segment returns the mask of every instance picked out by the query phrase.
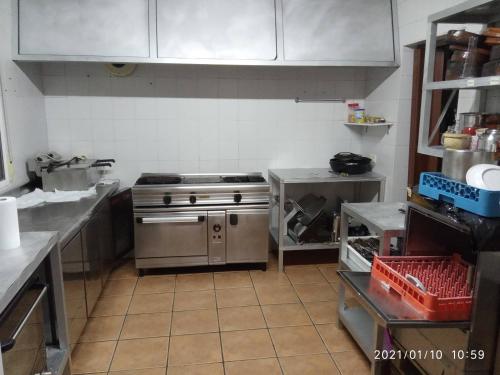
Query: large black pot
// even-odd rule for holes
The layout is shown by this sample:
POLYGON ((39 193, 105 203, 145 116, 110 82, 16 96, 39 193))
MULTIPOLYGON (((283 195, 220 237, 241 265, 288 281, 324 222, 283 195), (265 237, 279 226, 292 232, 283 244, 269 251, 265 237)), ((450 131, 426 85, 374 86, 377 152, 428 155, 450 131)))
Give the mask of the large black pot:
POLYGON ((343 152, 335 155, 330 161, 330 165, 333 171, 337 173, 350 174, 362 174, 372 170, 371 159, 360 155, 347 152, 343 152))

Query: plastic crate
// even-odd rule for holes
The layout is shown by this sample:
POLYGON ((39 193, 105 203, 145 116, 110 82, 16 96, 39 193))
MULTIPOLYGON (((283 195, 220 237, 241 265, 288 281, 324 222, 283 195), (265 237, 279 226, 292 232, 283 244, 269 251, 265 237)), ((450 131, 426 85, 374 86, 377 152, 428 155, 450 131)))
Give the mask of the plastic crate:
POLYGON ((417 310, 422 312, 427 320, 436 321, 446 321, 469 320, 472 308, 472 287, 467 282, 470 264, 463 262, 459 254, 451 257, 427 256, 412 257, 408 256, 391 256, 375 257, 371 271, 372 277, 386 284, 417 310), (422 290, 406 278, 407 274, 419 279, 427 290, 422 290))
POLYGON ((419 194, 438 200, 444 201, 450 203, 459 208, 486 217, 500 217, 500 191, 491 191, 475 188, 459 181, 446 178, 440 173, 435 173, 425 172, 420 175, 419 194))

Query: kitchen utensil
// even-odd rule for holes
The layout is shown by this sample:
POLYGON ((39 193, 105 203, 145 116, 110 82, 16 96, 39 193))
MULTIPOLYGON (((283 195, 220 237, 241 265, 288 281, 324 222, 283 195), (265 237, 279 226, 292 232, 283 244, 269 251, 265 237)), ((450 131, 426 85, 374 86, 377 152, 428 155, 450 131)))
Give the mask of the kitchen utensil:
POLYGON ((479 136, 478 145, 478 149, 487 151, 496 152, 500 152, 500 130, 496 129, 488 129, 486 132, 479 136))
POLYGON ((330 159, 330 165, 333 171, 337 173, 356 174, 361 174, 367 172, 371 170, 371 159, 363 156, 347 152, 343 152, 335 155, 334 158, 330 159))
POLYGON ((455 133, 445 132, 442 136, 442 143, 445 148, 453 149, 458 150, 462 150, 469 149, 471 141, 471 136, 467 134, 455 133))
POLYGON ((471 167, 467 172, 466 179, 468 185, 481 189, 492 191, 500 191, 500 167, 495 165, 487 164, 481 164, 471 167))
POLYGON ((451 179, 466 182, 466 175, 468 170, 473 166, 479 164, 495 164, 495 152, 479 151, 445 149, 443 154, 442 171, 443 175, 451 179))
POLYGON ((459 124, 461 129, 462 129, 470 127, 476 128, 474 127, 480 127, 481 124, 483 120, 483 115, 477 112, 466 112, 464 113, 460 113, 459 116, 459 124))

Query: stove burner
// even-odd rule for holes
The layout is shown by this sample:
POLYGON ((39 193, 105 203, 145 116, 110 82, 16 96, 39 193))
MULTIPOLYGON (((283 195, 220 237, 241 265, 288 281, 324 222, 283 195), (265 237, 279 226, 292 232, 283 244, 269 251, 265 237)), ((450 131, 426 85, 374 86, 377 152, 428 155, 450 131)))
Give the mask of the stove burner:
POLYGON ((223 176, 222 178, 223 182, 228 183, 256 183, 265 182, 265 179, 261 176, 223 176))
POLYGON ((145 177, 141 177, 136 181, 136 185, 159 185, 178 184, 182 181, 181 177, 177 176, 143 176, 145 177))

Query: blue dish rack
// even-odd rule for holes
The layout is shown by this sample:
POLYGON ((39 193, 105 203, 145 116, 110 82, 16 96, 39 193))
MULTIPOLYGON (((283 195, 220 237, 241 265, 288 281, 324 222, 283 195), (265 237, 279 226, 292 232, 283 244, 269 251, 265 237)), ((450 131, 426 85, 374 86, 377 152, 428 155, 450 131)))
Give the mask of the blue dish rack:
POLYGON ((489 191, 472 187, 464 183, 444 177, 441 173, 435 173, 425 172, 420 174, 419 194, 438 200, 444 201, 450 203, 459 208, 486 217, 500 217, 500 191, 489 191))

